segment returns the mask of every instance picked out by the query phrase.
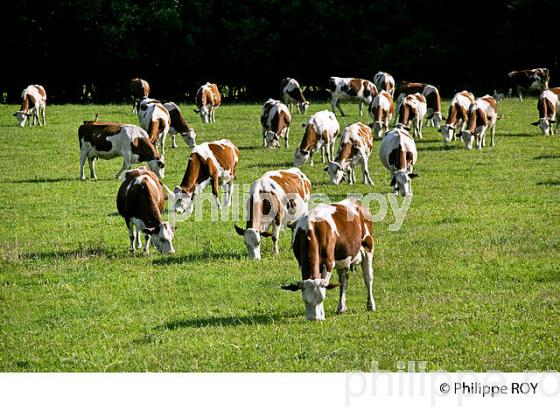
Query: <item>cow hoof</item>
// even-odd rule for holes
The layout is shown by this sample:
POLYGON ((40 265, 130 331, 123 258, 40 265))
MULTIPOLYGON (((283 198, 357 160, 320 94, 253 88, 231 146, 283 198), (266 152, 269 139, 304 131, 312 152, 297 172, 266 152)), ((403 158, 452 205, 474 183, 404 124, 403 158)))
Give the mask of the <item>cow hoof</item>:
POLYGON ((84 176, 80 177, 81 182, 82 181, 85 181, 86 180, 85 176, 84 176))
POLYGON ((337 308, 336 313, 338 314, 342 314, 346 312, 347 311, 346 307, 342 308, 338 307, 340 308, 337 308))
POLYGON ((376 309, 376 308, 375 304, 368 304, 367 306, 367 310, 370 311, 375 311, 376 309))

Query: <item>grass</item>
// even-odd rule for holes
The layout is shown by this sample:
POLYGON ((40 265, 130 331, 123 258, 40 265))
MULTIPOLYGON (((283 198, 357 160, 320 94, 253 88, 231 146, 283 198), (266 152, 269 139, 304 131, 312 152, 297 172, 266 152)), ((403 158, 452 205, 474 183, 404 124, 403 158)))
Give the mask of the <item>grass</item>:
MULTIPOLYGON (((335 315, 339 292, 331 290, 325 303, 325 322, 306 322, 303 302, 298 294, 282 291, 279 286, 299 278, 298 266, 289 247, 289 232, 281 235, 281 256, 273 257, 270 240, 264 244, 262 262, 247 261, 242 239, 235 234, 232 222, 209 222, 208 205, 202 222, 188 220, 179 227, 174 243, 177 253, 170 257, 129 255, 125 222, 116 213, 115 200, 119 182, 113 179, 121 164, 120 160, 97 162, 98 181, 79 181, 77 127, 99 111, 103 120, 137 123, 128 105, 100 106, 48 106, 48 127, 20 130, 12 116, 16 106, 0 106, 0 295, 0 371, 329 371, 368 370, 376 360, 380 369, 396 371, 398 361, 426 361, 427 370, 557 370, 560 366, 560 274, 559 137, 543 137, 529 124, 537 118, 535 99, 503 101, 498 109, 506 116, 497 126, 496 147, 468 152, 456 142, 447 148, 435 130, 425 129, 423 141, 418 142, 418 178, 414 182, 414 198, 401 230, 394 232, 387 230, 392 218, 375 224, 374 294, 378 311, 366 312, 365 288, 360 273, 350 274, 347 315, 335 315)), ((217 124, 201 124, 188 106, 181 106, 201 142, 227 137, 240 146, 241 154, 237 183, 250 183, 267 170, 291 166, 306 116, 296 115, 291 133, 292 149, 272 151, 260 149, 259 105, 226 105, 217 109, 217 124)), ((347 192, 390 192, 388 175, 377 158, 378 140, 369 166, 375 186, 331 186, 318 157, 315 167, 303 166, 317 192, 327 193, 333 201, 343 199, 347 192)), ((168 141, 165 184, 173 186, 180 182, 190 150, 179 140, 179 149, 171 149, 168 141)), ((341 126, 358 119, 356 106, 348 106, 341 126)), ((327 108, 327 104, 313 104, 310 112, 327 108)))

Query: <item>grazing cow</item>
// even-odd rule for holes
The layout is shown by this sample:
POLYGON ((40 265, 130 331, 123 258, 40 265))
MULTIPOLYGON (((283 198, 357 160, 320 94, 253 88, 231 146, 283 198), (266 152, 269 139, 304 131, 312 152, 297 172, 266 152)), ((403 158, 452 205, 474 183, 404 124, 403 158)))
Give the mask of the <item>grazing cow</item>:
POLYGON ((427 123, 433 127, 438 128, 441 126, 442 119, 441 106, 441 100, 439 91, 435 86, 422 83, 414 83, 405 81, 401 81, 397 90, 398 102, 397 106, 399 107, 403 99, 409 94, 420 93, 425 97, 426 101, 427 115, 426 117, 427 123))
POLYGON ((472 149, 474 140, 476 139, 477 150, 485 146, 485 135, 488 128, 490 128, 491 134, 491 146, 495 145, 494 139, 497 116, 496 107, 496 100, 492 97, 488 95, 485 95, 470 105, 468 115, 468 121, 466 129, 462 131, 462 139, 465 145, 465 148, 469 150, 472 149))
POLYGON ((377 88, 373 83, 367 80, 354 78, 350 78, 330 77, 328 90, 331 94, 331 104, 332 110, 335 114, 336 112, 335 106, 338 108, 342 116, 346 116, 345 115, 340 106, 340 101, 351 100, 358 100, 359 106, 359 113, 361 117, 363 114, 363 104, 364 102, 369 106, 372 100, 377 94, 377 88))
POLYGON ((414 94, 411 94, 405 97, 401 102, 399 106, 399 113, 397 127, 403 127, 408 130, 410 129, 410 124, 412 121, 412 126, 414 133, 414 137, 422 138, 422 125, 423 119, 426 114, 426 100, 424 96, 418 93, 414 94))
POLYGON ((285 143, 285 149, 289 148, 289 144, 288 140, 291 121, 291 115, 287 106, 279 101, 272 99, 268 99, 262 107, 261 117, 261 121, 263 136, 263 147, 278 148, 280 145, 279 139, 284 137, 285 143))
POLYGON ((245 230, 235 225, 236 232, 243 237, 249 257, 256 260, 261 260, 260 244, 263 237, 272 237, 275 256, 279 254, 278 242, 280 230, 288 226, 292 227, 299 218, 308 211, 308 203, 311 192, 311 184, 308 178, 297 168, 292 168, 287 170, 273 171, 267 172, 252 185, 247 203, 248 218, 245 230), (268 226, 273 225, 272 233, 267 232, 268 226))
POLYGON ((348 183, 352 184, 356 182, 354 169, 359 163, 362 167, 363 179, 364 184, 373 184, 368 171, 368 162, 373 144, 373 137, 371 129, 366 125, 360 122, 348 125, 345 129, 341 138, 339 150, 334 160, 329 162, 329 165, 325 169, 328 173, 333 184, 338 185, 343 180, 345 171, 348 175, 348 183))
POLYGON ((203 123, 215 122, 215 110, 221 105, 221 95, 216 84, 214 84, 207 82, 198 89, 196 96, 196 102, 197 108, 192 111, 199 114, 203 123))
POLYGON ((160 149, 163 156, 164 154, 164 150, 165 140, 171 125, 171 118, 169 113, 161 102, 150 98, 143 98, 138 105, 138 111, 137 113, 140 124, 143 129, 148 132, 151 143, 155 146, 157 146, 157 142, 160 141, 160 149))
POLYGON ((80 179, 85 180, 83 168, 87 157, 92 179, 96 179, 95 168, 95 162, 96 158, 111 159, 119 156, 123 156, 123 166, 116 176, 117 179, 126 170, 130 170, 132 163, 147 162, 151 170, 155 172, 159 178, 164 178, 164 157, 160 155, 150 141, 148 134, 140 127, 128 124, 89 121, 85 121, 79 128, 78 132, 80 147, 80 179))
POLYGON ((141 99, 149 97, 150 91, 150 87, 149 83, 145 80, 139 78, 135 78, 130 81, 129 87, 131 96, 133 100, 133 107, 132 112, 136 113, 138 109, 138 105, 141 99))
POLYGON ((173 102, 168 102, 163 104, 169 113, 171 122, 169 133, 172 138, 172 147, 174 148, 178 147, 175 141, 175 136, 178 132, 182 136, 185 142, 190 148, 194 148, 196 144, 196 133, 193 128, 189 127, 178 106, 173 102))
POLYGON ((458 137, 467 124, 468 118, 468 110, 470 106, 475 100, 475 98, 473 94, 467 91, 462 91, 455 94, 450 103, 450 105, 447 119, 445 124, 441 126, 440 131, 446 143, 449 143, 453 139, 458 137))
POLYGON ((46 116, 45 111, 47 98, 45 89, 40 85, 30 85, 24 89, 21 96, 22 102, 20 110, 12 115, 16 117, 19 127, 25 127, 25 122, 27 119, 29 128, 37 123, 40 126, 46 125, 46 116), (42 125, 41 122, 41 117, 42 119, 42 125))
POLYGON ((325 150, 329 161, 334 157, 334 147, 336 138, 339 133, 340 127, 335 115, 327 110, 315 113, 304 126, 305 128, 303 139, 299 147, 294 154, 294 165, 299 168, 309 159, 312 166, 313 164, 313 155, 316 151, 321 150, 322 162, 325 162, 325 150))
POLYGON ((395 110, 392 97, 390 93, 384 90, 383 89, 373 100, 369 107, 369 113, 373 121, 372 128, 373 126, 374 134, 377 138, 382 138, 384 133, 388 130, 389 124, 395 113, 395 110))
POLYGON ((281 95, 283 102, 289 107, 290 113, 293 102, 295 103, 298 113, 303 114, 304 115, 310 104, 305 98, 299 84, 295 79, 287 77, 281 81, 281 95))
POLYGON ((124 219, 129 232, 130 244, 130 251, 133 252, 142 246, 140 237, 143 232, 145 236, 144 253, 149 254, 150 239, 156 247, 162 254, 171 254, 175 253, 172 243, 174 232, 167 222, 163 221, 162 214, 166 197, 163 188, 162 184, 156 174, 144 167, 126 172, 125 177, 118 191, 117 198, 117 208, 119 213, 124 219))
POLYGON ((218 187, 221 184, 225 193, 224 206, 229 206, 234 187, 233 182, 236 175, 236 169, 240 155, 238 148, 230 141, 226 139, 216 141, 203 143, 196 146, 192 150, 183 179, 180 185, 174 188, 174 193, 176 196, 174 211, 179 214, 186 212, 191 213, 194 208, 194 198, 195 194, 202 192, 208 184, 212 184, 212 191, 217 207, 220 208, 218 187))
POLYGON ((543 91, 549 88, 550 74, 549 70, 546 68, 534 68, 536 69, 531 69, 509 72, 505 80, 506 84, 499 94, 496 90, 494 93, 494 97, 499 100, 505 92, 510 98, 514 90, 521 102, 522 100, 522 93, 523 91, 527 92, 531 90, 539 91, 543 91))
POLYGON ((552 135, 558 130, 558 122, 560 119, 560 87, 556 87, 549 90, 546 90, 541 93, 538 100, 537 107, 539 114, 539 120, 531 124, 539 127, 543 135, 547 136, 552 135), (552 124, 556 123, 554 132, 552 129, 552 124))
POLYGON ((373 278, 373 269, 372 265, 374 248, 372 233, 372 218, 368 210, 360 203, 352 198, 337 203, 319 205, 308 214, 303 216, 298 220, 293 236, 293 250, 301 271, 301 281, 282 287, 283 289, 294 291, 301 290, 306 309, 306 320, 325 320, 323 302, 326 296, 326 290, 338 286, 330 283, 333 270, 337 269, 340 285, 340 297, 337 313, 342 313, 346 311, 346 296, 348 273, 360 263, 367 292, 367 310, 375 311, 375 303, 372 292, 373 278))
POLYGON ((384 72, 380 71, 374 75, 373 81, 379 93, 383 90, 389 93, 393 98, 395 90, 395 80, 391 74, 384 72))
POLYGON ((402 196, 412 196, 411 180, 419 175, 412 172, 417 159, 417 152, 414 140, 404 128, 396 128, 385 134, 380 147, 379 156, 382 163, 390 172, 392 177, 390 185, 393 189, 393 193, 398 193, 402 196))

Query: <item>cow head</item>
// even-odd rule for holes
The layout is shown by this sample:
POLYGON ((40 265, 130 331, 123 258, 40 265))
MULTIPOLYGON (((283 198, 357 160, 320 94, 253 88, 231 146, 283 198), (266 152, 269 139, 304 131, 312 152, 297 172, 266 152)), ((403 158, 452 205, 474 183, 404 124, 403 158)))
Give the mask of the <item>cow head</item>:
POLYGON ((194 207, 194 193, 188 193, 184 192, 180 186, 176 186, 173 191, 174 197, 174 203, 172 207, 171 211, 178 214, 182 214, 186 212, 191 215, 194 207))
POLYGON ((268 130, 270 131, 266 131, 265 136, 266 146, 269 148, 279 148, 280 144, 278 135, 272 131, 268 130))
POLYGON ((376 138, 377 138, 381 139, 383 136, 383 130, 385 126, 385 123, 382 121, 375 121, 373 124, 373 132, 376 138))
POLYGON ((456 127, 450 124, 443 124, 439 130, 443 137, 446 143, 450 143, 452 140, 454 136, 455 131, 456 127))
POLYGON ((390 184, 393 188, 393 192, 398 194, 402 196, 413 196, 411 185, 411 180, 419 175, 405 170, 397 170, 393 176, 390 184))
POLYGON ((531 125, 538 126, 540 129, 543 135, 546 136, 552 135, 552 124, 556 122, 555 120, 551 120, 546 118, 542 118, 538 121, 531 123, 531 125))
POLYGON ((26 119, 28 119, 31 115, 32 114, 22 111, 18 111, 12 115, 15 117, 20 127, 24 127, 26 119))
POLYGON ((327 171, 331 180, 331 183, 335 185, 339 185, 344 179, 344 169, 343 165, 339 162, 331 161, 329 161, 329 165, 323 170, 327 171))
POLYGON ((294 154, 294 166, 299 167, 301 166, 309 159, 310 153, 309 151, 303 150, 301 148, 297 148, 294 154))
POLYGON ((183 138, 185 142, 190 148, 194 148, 196 145, 196 133, 193 128, 188 128, 187 132, 182 132, 181 135, 183 138))
POLYGON ((471 150, 472 149, 475 138, 475 134, 467 130, 463 130, 462 133, 461 137, 465 145, 465 149, 471 150))
POLYGON ((265 232, 260 232, 254 228, 243 229, 234 224, 236 232, 243 237, 247 250, 249 258, 255 260, 261 260, 260 243, 263 237, 271 237, 273 233, 265 232))
POLYGON ((161 179, 163 179, 165 175, 164 169, 165 165, 164 160, 164 156, 161 156, 160 159, 156 159, 148 161, 148 165, 151 170, 161 179))
POLYGON ((163 254, 171 254, 175 253, 172 242, 174 235, 174 231, 170 226, 168 222, 163 222, 156 228, 145 228, 143 231, 146 235, 150 235, 153 243, 156 248, 163 254))
POLYGON ((439 128, 441 124, 442 120, 442 113, 440 112, 435 112, 432 117, 433 124, 435 128, 439 128))
POLYGON ((327 280, 323 279, 307 279, 294 284, 281 287, 285 290, 295 291, 300 290, 302 291, 302 298, 305 304, 306 310, 306 316, 307 320, 325 320, 325 316, 323 302, 326 297, 326 290, 334 288, 338 286, 337 284, 329 284, 327 280))
POLYGON ((305 114, 310 104, 308 101, 303 101, 305 102, 298 102, 297 105, 298 112, 302 114, 305 114))
POLYGON ((208 107, 209 106, 204 106, 199 109, 193 109, 194 112, 199 114, 203 123, 209 123, 210 121, 210 111, 208 107))

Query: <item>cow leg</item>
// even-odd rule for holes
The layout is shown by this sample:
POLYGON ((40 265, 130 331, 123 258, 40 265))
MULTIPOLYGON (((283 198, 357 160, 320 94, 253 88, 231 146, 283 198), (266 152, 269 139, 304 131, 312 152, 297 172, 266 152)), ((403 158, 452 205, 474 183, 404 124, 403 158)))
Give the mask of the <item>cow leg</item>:
POLYGON ((136 233, 135 226, 132 221, 132 219, 131 219, 126 222, 129 233, 130 242, 129 251, 134 253, 135 249, 136 233))
POLYGON ((285 148, 288 149, 289 149, 289 134, 290 128, 288 128, 290 127, 286 128, 285 135, 285 148))
POLYGON ((494 147, 495 145, 495 124, 491 129, 491 146, 494 147))
POLYGON ((279 244, 278 246, 279 239, 279 235, 281 227, 281 225, 278 220, 273 225, 272 239, 273 245, 273 251, 275 256, 279 255, 279 244))
POLYGON ((219 178, 216 172, 212 176, 212 192, 214 196, 215 203, 218 209, 221 207, 219 200, 219 178))
POLYGON ((364 184, 374 185, 373 184, 373 182, 370 176, 368 168, 368 157, 363 157, 361 158, 364 184))
POLYGON ((521 102, 523 101, 522 94, 522 92, 520 88, 518 88, 518 97, 521 102))
POLYGON ((125 170, 127 171, 131 169, 132 164, 131 157, 130 159, 131 154, 129 152, 128 156, 127 154, 123 155, 123 163, 122 167, 116 176, 116 179, 119 179, 122 174, 125 170))
POLYGON ((361 118, 363 115, 363 102, 361 99, 358 104, 359 106, 359 114, 361 118))
MULTIPOLYGON (((325 161, 325 153, 326 149, 325 145, 322 145, 320 149, 321 151, 321 160, 323 164, 325 161)), ((328 155, 327 153, 327 157, 328 159, 328 155)))
POLYGON ((43 107, 42 109, 42 113, 43 125, 46 125, 46 107, 43 107))
POLYGON ((224 207, 227 207, 231 205, 231 198, 234 188, 233 180, 230 180, 230 181, 222 185, 222 188, 225 193, 224 203, 224 207))
POLYGON ((163 131, 161 134, 160 138, 160 142, 161 156, 163 156, 165 155, 164 151, 165 147, 165 140, 167 136, 167 132, 163 131))
MULTIPOLYGON (((341 107, 340 100, 337 100, 336 102, 336 106, 339 110, 341 114, 341 116, 345 116, 345 115, 341 107)), ((333 112, 335 112, 336 114, 336 112, 333 107, 333 112)))
POLYGON ((85 144, 82 144, 80 155, 80 178, 81 180, 85 180, 84 169, 85 163, 87 156, 87 149, 85 149, 85 144))
POLYGON ((96 180, 97 178, 95 171, 95 158, 88 158, 88 164, 90 169, 90 173, 91 179, 96 180))
MULTIPOLYGON (((145 237, 144 253, 145 255, 149 255, 150 244, 151 240, 151 235, 145 234, 144 239, 145 237)), ((139 231, 138 234, 139 235, 140 235, 139 231)))
POLYGON ((422 139, 422 122, 419 118, 415 118, 415 126, 414 124, 415 130, 415 134, 419 137, 417 138, 422 139))
POLYGON ((374 311, 376 307, 372 292, 373 278, 373 269, 372 265, 373 259, 373 251, 364 250, 363 253, 361 262, 363 275, 367 291, 367 310, 374 311))
POLYGON ((348 275, 347 274, 348 270, 345 268, 341 268, 337 270, 338 274, 339 281, 340 287, 340 296, 339 303, 338 307, 336 311, 338 314, 343 313, 347 310, 346 303, 346 295, 348 275))

